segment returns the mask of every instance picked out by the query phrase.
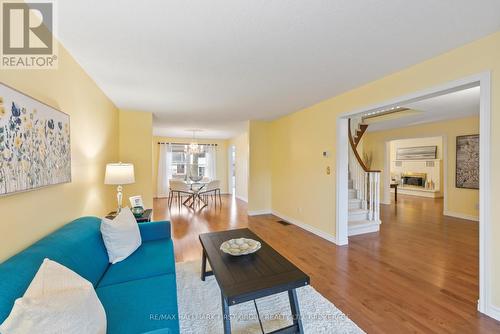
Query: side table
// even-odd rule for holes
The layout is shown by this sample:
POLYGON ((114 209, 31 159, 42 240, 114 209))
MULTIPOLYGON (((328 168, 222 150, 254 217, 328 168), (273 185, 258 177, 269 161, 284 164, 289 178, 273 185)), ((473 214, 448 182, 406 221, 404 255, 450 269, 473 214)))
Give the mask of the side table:
MULTIPOLYGON (((150 222, 152 217, 152 209, 145 209, 141 217, 135 217, 137 223, 150 222)), ((117 215, 116 211, 112 211, 114 212, 111 212, 105 217, 109 219, 114 219, 116 216, 117 215)))

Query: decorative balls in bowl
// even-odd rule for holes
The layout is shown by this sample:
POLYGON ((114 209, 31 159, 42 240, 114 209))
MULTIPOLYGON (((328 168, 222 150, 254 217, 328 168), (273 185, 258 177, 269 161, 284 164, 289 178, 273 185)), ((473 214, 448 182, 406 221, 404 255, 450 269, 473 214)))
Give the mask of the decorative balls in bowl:
POLYGON ((223 242, 220 247, 221 251, 227 254, 234 256, 239 256, 254 253, 261 248, 261 242, 251 239, 241 238, 233 239, 223 242))

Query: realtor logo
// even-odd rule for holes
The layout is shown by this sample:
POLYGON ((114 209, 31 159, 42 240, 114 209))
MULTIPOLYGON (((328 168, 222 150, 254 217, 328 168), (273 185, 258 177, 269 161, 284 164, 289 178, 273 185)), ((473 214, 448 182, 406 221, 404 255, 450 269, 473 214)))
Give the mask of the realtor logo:
POLYGON ((54 3, 50 1, 36 2, 22 2, 2 1, 2 11, 1 15, 2 19, 2 53, 1 68, 24 69, 57 68, 57 55, 55 54, 54 31, 54 3))

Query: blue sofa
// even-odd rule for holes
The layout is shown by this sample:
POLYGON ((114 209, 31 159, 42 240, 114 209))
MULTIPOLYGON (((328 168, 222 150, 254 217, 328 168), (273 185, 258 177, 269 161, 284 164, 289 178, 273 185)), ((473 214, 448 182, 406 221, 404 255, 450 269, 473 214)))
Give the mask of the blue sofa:
POLYGON ((94 284, 98 296, 105 309, 107 318, 107 333, 141 333, 168 334, 179 333, 174 251, 169 222, 152 222, 139 224, 143 244, 127 259, 113 265, 109 265, 107 252, 100 233, 101 218, 93 217, 82 217, 66 225, 0 264, 0 324, 8 316, 16 299, 22 296, 39 268, 44 258, 48 258, 66 266, 94 284))

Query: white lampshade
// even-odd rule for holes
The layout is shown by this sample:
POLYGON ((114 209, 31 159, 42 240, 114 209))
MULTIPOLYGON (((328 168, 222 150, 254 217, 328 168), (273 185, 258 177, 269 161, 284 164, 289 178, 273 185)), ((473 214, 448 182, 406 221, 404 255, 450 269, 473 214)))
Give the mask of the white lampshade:
POLYGON ((119 185, 130 184, 135 182, 134 172, 134 168, 133 164, 127 163, 110 163, 106 165, 105 179, 104 183, 112 185, 119 185))

